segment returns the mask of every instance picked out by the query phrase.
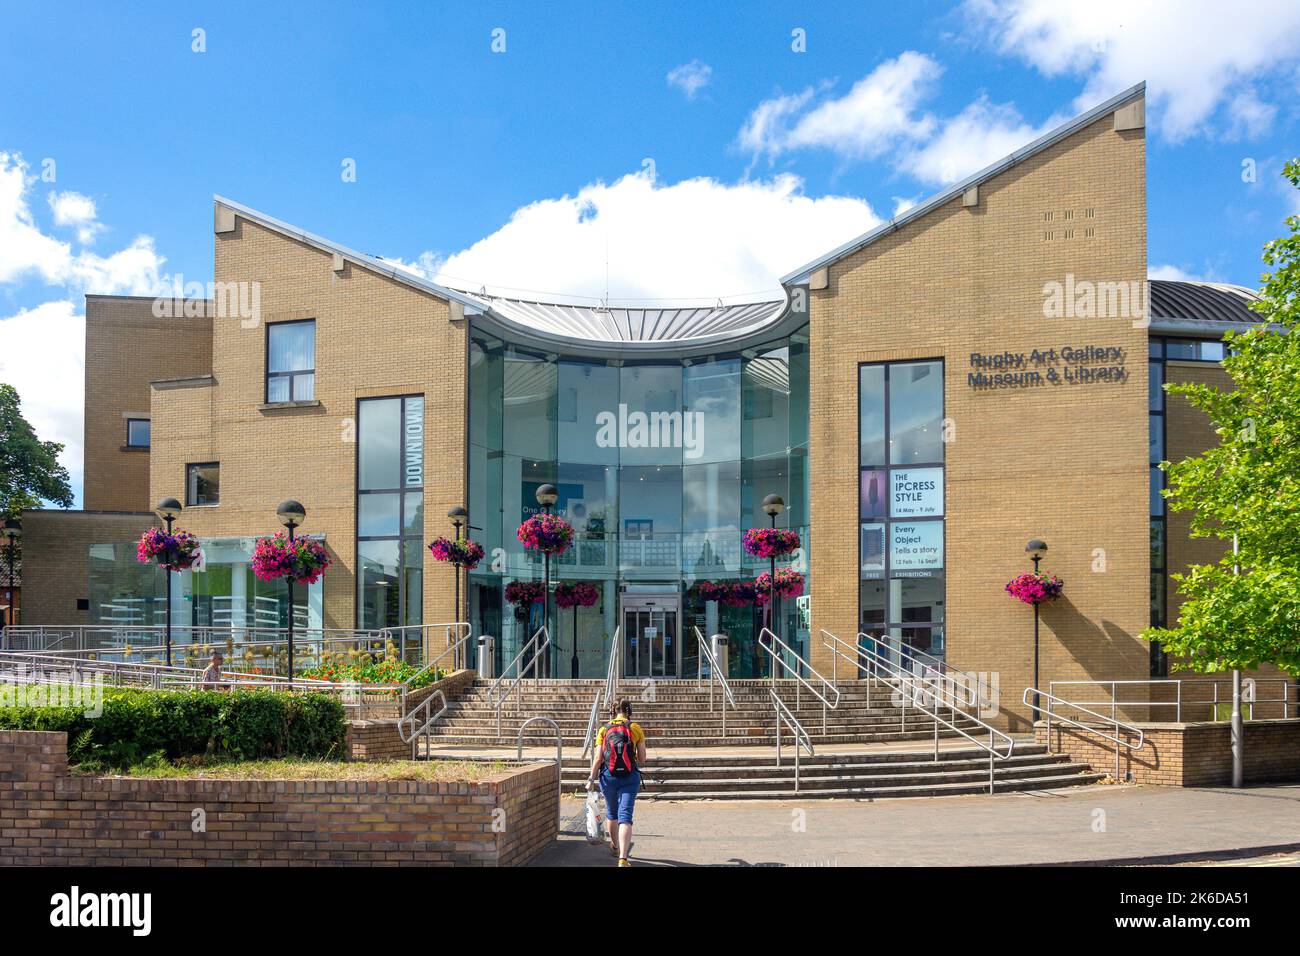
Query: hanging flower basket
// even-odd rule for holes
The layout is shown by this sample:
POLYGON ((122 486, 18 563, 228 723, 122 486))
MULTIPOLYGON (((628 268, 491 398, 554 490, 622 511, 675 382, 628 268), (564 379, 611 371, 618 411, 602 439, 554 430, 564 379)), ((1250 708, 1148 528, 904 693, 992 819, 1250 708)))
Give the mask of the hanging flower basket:
POLYGON ((590 607, 596 604, 600 596, 599 591, 595 585, 588 582, 579 582, 577 583, 561 583, 556 585, 555 592, 555 600, 558 608, 585 607, 590 607))
POLYGON ((190 568, 201 554, 199 540, 193 535, 184 531, 175 531, 170 534, 164 530, 156 527, 152 527, 143 533, 137 547, 137 557, 140 562, 156 561, 159 567, 171 572, 179 572, 190 568))
POLYGON ((727 596, 729 589, 729 582, 697 581, 692 587, 693 594, 700 600, 706 602, 713 601, 723 601, 727 596))
POLYGON ((725 592, 719 599, 722 604, 729 607, 741 607, 750 606, 759 602, 756 588, 754 582, 738 581, 720 583, 719 586, 725 588, 725 592))
POLYGON ((1063 590, 1064 582, 1054 574, 1027 572, 1021 574, 1005 585, 1005 591, 1023 603, 1031 605, 1039 605, 1052 602, 1060 596, 1063 590))
POLYGON ((517 531, 517 538, 529 549, 545 554, 558 555, 568 550, 574 537, 574 529, 565 519, 557 515, 545 513, 539 513, 531 516, 520 525, 517 531))
POLYGON ((534 603, 543 603, 545 596, 544 584, 540 582, 524 581, 512 581, 505 586, 505 597, 508 602, 520 606, 524 606, 534 603))
POLYGON ((746 531, 743 542, 745 551, 752 556, 765 559, 778 558, 791 554, 799 548, 801 544, 798 534, 792 530, 769 528, 752 528, 746 531))
POLYGON ((429 546, 433 559, 442 562, 448 562, 473 571, 483 559, 485 554, 483 546, 472 540, 462 538, 456 539, 448 539, 444 537, 438 537, 429 546))
POLYGON ((331 562, 324 545, 312 538, 295 538, 291 543, 284 532, 279 532, 272 538, 263 538, 256 541, 252 561, 252 570, 259 580, 270 581, 282 578, 290 578, 298 583, 311 584, 319 580, 331 562))
MULTIPOLYGON (((805 578, 802 573, 789 569, 777 569, 775 577, 775 586, 777 594, 783 598, 797 597, 803 594, 805 585, 805 578)), ((770 573, 764 572, 755 580, 754 585, 758 603, 765 604, 770 600, 773 585, 770 573)))

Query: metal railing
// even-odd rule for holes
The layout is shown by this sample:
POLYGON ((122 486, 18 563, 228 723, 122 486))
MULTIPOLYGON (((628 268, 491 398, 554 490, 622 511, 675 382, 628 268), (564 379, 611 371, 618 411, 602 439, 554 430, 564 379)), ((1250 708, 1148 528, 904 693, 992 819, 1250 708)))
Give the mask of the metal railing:
POLYGON ((468 657, 463 650, 472 637, 472 627, 467 621, 447 624, 421 625, 394 630, 410 630, 419 628, 421 647, 427 647, 429 651, 422 651, 422 657, 427 659, 423 666, 404 682, 408 687, 431 670, 436 671, 441 663, 451 654, 452 669, 459 669, 465 666, 462 662, 468 657), (435 655, 432 654, 433 647, 427 643, 429 632, 441 629, 446 645, 443 650, 435 655))
MULTIPOLYGON (((1113 720, 1123 708, 1173 708, 1173 722, 1183 722, 1188 710, 1201 707, 1209 707, 1209 720, 1218 721, 1219 705, 1231 702, 1231 692, 1221 699, 1219 692, 1219 686, 1231 687, 1231 680, 1200 679, 1196 680, 1160 679, 1156 680, 1083 680, 1051 681, 1048 686, 1049 691, 1066 687, 1096 688, 1109 693, 1108 700, 1081 700, 1076 703, 1084 706, 1109 708, 1113 720), (1209 687, 1210 698, 1184 696, 1184 689, 1198 690, 1209 687), (1136 689, 1140 694, 1139 699, 1123 699, 1121 690, 1136 689), (1164 689, 1167 694, 1157 694, 1164 689)), ((1286 678, 1249 678, 1255 687, 1280 685, 1280 696, 1260 697, 1257 690, 1252 690, 1247 698, 1243 696, 1243 703, 1257 707, 1261 705, 1278 705, 1283 719, 1289 719, 1291 712, 1291 690, 1294 686, 1286 678)))
MULTIPOLYGON (((859 631, 857 637, 860 644, 864 639, 883 647, 889 652, 885 656, 910 665, 910 670, 919 677, 932 673, 964 683, 968 690, 968 699, 979 711, 994 706, 997 693, 979 674, 958 669, 945 660, 905 644, 901 638, 893 638, 889 635, 869 635, 859 631), (974 699, 969 699, 970 694, 974 694, 974 699)), ((839 655, 833 657, 833 679, 837 679, 839 655)))
POLYGON ((776 752, 776 767, 782 767, 782 724, 788 725, 793 737, 795 760, 795 791, 799 792, 801 771, 800 760, 800 748, 804 749, 810 757, 815 757, 815 750, 810 736, 802 724, 772 688, 769 692, 775 710, 776 752))
MULTIPOLYGON (((488 699, 493 705, 496 712, 497 738, 501 737, 502 717, 502 708, 531 669, 533 673, 535 685, 539 677, 539 670, 543 657, 551 642, 547 627, 543 626, 536 631, 494 681, 489 690, 488 699), (515 677, 510 676, 511 668, 516 671, 515 677), (526 655, 528 660, 524 662, 526 655)), ((518 709, 519 698, 516 698, 516 713, 518 709)))
POLYGON ((1122 722, 1115 718, 1089 709, 1084 705, 1063 699, 1050 692, 1030 687, 1025 689, 1021 700, 1027 708, 1044 716, 1047 747, 1051 749, 1051 723, 1053 719, 1109 741, 1115 744, 1115 782, 1121 782, 1121 747, 1128 748, 1131 752, 1141 749, 1145 743, 1144 733, 1141 728, 1122 722), (1089 723, 1074 719, 1053 711, 1053 704, 1065 706, 1115 729, 1114 735, 1108 734, 1089 723), (1123 739, 1119 735, 1122 730, 1137 737, 1136 743, 1123 739), (1044 708, 1031 700, 1031 694, 1036 700, 1040 696, 1048 701, 1048 706, 1044 708))
POLYGON ((556 755, 555 759, 557 775, 557 802, 558 828, 563 829, 563 770, 562 761, 563 743, 562 734, 557 721, 549 716, 539 715, 528 718, 521 724, 517 738, 517 760, 523 761, 523 742, 525 729, 532 723, 541 721, 550 724, 555 735, 556 749, 556 755))
MULTIPOLYGON (((721 712, 721 733, 723 738, 727 738, 727 707, 728 703, 733 710, 738 709, 729 683, 723 674, 713 653, 699 627, 695 625, 693 629, 697 639, 701 663, 707 661, 709 668, 708 680, 710 697, 710 713, 714 708, 714 685, 715 681, 721 686, 723 694, 723 700, 721 712)), ((699 680, 705 680, 701 666, 699 680)))
POLYGON ((611 646, 604 685, 596 693, 590 712, 581 756, 585 759, 589 754, 595 738, 596 728, 602 709, 608 710, 609 702, 615 698, 622 656, 621 649, 621 625, 615 629, 611 646))
POLYGON ((412 759, 419 759, 419 737, 425 737, 424 753, 427 758, 432 756, 432 728, 435 722, 443 716, 449 706, 445 693, 440 688, 427 695, 411 710, 398 719, 396 729, 403 742, 412 744, 412 759), (436 699, 441 700, 441 706, 435 713, 432 709, 432 702, 436 699), (409 724, 411 728, 409 735, 402 729, 409 724))
POLYGON ((890 658, 858 645, 852 645, 825 629, 821 629, 822 643, 834 654, 857 666, 864 660, 877 679, 894 687, 899 694, 902 713, 902 728, 906 729, 906 709, 909 702, 917 710, 931 719, 934 732, 934 761, 939 761, 939 730, 940 724, 989 753, 989 792, 994 794, 996 787, 996 761, 1010 759, 1014 752, 1015 739, 959 706, 962 683, 956 676, 944 677, 937 674, 921 676, 903 669, 890 658), (987 744, 961 726, 961 720, 976 724, 988 737, 987 744), (999 752, 997 742, 1000 738, 1006 745, 1006 753, 999 752), (844 652, 845 646, 855 651, 855 659, 844 652), (949 716, 942 716, 945 709, 949 716))
POLYGON ((439 664, 451 654, 451 669, 462 669, 472 667, 466 645, 472 634, 472 628, 469 622, 448 622, 384 628, 378 632, 386 644, 391 644, 399 649, 399 658, 405 662, 410 658, 423 664, 423 670, 439 664), (443 651, 437 652, 436 641, 440 635, 443 651))
POLYGON ((776 678, 778 664, 795 682, 796 700, 796 709, 801 708, 801 691, 806 688, 823 706, 823 721, 822 734, 827 733, 828 719, 828 711, 837 708, 842 694, 835 684, 822 675, 794 649, 779 638, 769 629, 765 627, 760 630, 759 644, 773 661, 773 677, 776 678), (776 650, 777 646, 796 660, 821 684, 821 687, 835 698, 833 702, 820 690, 801 674, 799 668, 792 666, 781 653, 776 650))

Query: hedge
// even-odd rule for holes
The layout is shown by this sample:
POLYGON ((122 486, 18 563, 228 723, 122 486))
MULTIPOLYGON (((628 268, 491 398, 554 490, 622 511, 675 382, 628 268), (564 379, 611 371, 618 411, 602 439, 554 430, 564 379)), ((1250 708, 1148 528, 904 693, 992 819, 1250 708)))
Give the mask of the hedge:
POLYGON ((202 755, 214 755, 246 760, 278 757, 341 758, 345 753, 346 721, 342 703, 334 696, 314 693, 294 694, 262 690, 206 691, 197 690, 172 692, 126 689, 105 690, 102 714, 89 718, 83 708, 14 706, 0 708, 0 729, 64 731, 68 734, 70 763, 100 763, 113 767, 125 767, 162 756, 169 760, 202 755))

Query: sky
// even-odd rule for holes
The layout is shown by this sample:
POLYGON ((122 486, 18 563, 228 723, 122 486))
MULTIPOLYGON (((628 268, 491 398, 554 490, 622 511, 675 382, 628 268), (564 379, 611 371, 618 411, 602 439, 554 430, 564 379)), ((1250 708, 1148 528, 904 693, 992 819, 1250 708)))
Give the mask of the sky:
POLYGON ((15 385, 41 438, 60 441, 80 501, 85 293, 150 295, 212 278, 212 195, 221 194, 350 247, 394 260, 448 285, 533 298, 747 300, 775 294, 784 275, 1137 82, 1148 82, 1148 261, 1151 275, 1259 285, 1261 247, 1300 209, 1300 196, 1280 179, 1281 164, 1300 153, 1300 2, 1261 0, 1248 6, 1202 0, 962 0, 946 3, 241 3, 45 3, 6 5, 0 43, 0 381, 15 385))

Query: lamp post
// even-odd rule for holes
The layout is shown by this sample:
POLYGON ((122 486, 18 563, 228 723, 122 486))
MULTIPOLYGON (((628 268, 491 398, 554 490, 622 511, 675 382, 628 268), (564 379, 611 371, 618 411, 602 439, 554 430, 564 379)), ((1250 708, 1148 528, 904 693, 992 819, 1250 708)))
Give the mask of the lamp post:
MULTIPOLYGON (((292 550, 295 529, 305 521, 305 508, 296 500, 289 499, 281 502, 277 508, 276 514, 288 532, 288 539, 292 550)), ((292 574, 287 576, 288 598, 287 659, 288 669, 288 683, 292 686, 294 674, 294 580, 292 574)))
POLYGON ((8 605, 9 603, 8 623, 12 628, 16 623, 15 572, 15 539, 21 535, 21 522, 17 517, 4 520, 4 532, 8 540, 9 592, 8 605))
MULTIPOLYGON (((172 663, 172 571, 165 570, 166 586, 165 627, 166 663, 170 667, 172 663)), ((182 509, 178 500, 172 497, 160 499, 155 508, 155 513, 164 522, 167 535, 171 535, 174 520, 178 516, 182 509)))
MULTIPOLYGON (((550 509, 555 505, 558 499, 558 491, 554 485, 548 483, 540 486, 536 492, 536 500, 546 514, 550 514, 550 509)), ((546 629, 549 638, 550 576, 550 554, 548 550, 544 555, 544 604, 543 625, 546 629)), ((550 665, 551 653, 545 658, 546 668, 546 676, 550 676, 552 669, 550 665)))
MULTIPOLYGON (((775 579, 775 552, 770 558, 770 616, 771 632, 779 638, 780 637, 777 613, 778 594, 775 579)), ((769 494, 764 499, 762 503, 763 510, 770 518, 772 529, 775 529, 777 517, 785 510, 785 503, 781 496, 774 494, 769 494)), ((772 678, 776 677, 775 668, 772 669, 772 678)), ((774 654, 777 649, 773 648, 774 654)))
MULTIPOLYGON (((1040 615, 1039 604, 1034 602, 1034 666, 1033 671, 1034 701, 1035 715, 1037 715, 1040 702, 1039 688, 1040 680, 1039 672, 1040 668, 1040 615)), ((1039 563, 1048 550, 1047 544, 1039 539, 1034 539, 1026 544, 1025 551, 1030 557, 1033 563, 1035 575, 1039 572, 1039 563)))
MULTIPOLYGON (((462 506, 457 506, 448 511, 447 516, 451 519, 455 532, 455 539, 460 540, 462 524, 468 527, 468 510, 462 506)), ((460 598, 461 568, 459 564, 453 564, 455 583, 455 593, 454 618, 457 623, 461 622, 460 598)))

